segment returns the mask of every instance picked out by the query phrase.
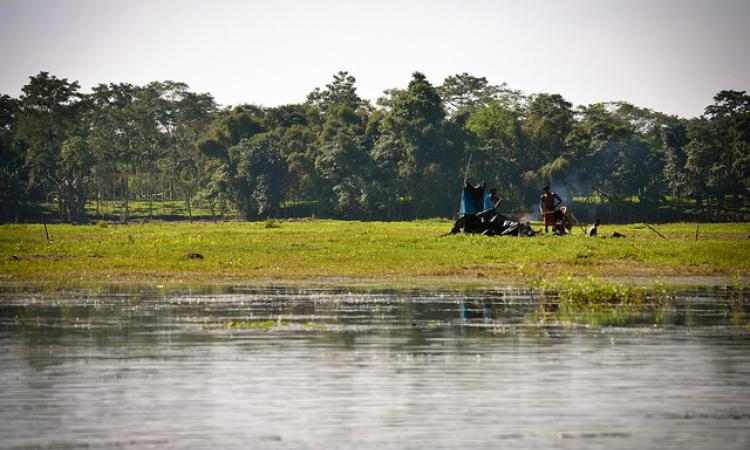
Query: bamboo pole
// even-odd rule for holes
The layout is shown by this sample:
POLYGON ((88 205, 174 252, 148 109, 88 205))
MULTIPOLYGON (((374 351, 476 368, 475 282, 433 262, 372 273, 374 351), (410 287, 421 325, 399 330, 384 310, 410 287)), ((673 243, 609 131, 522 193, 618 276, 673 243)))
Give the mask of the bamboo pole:
MULTIPOLYGON (((613 199, 603 192, 597 187, 593 187, 593 189, 597 191, 601 196, 616 204, 617 205, 619 205, 623 206, 621 203, 613 199)), ((655 233, 661 237, 666 240, 670 240, 649 224, 642 220, 642 217, 639 217, 644 225, 655 233)))
POLYGON ((46 215, 42 214, 43 220, 44 229, 47 243, 49 244, 51 242, 50 239, 48 231, 48 229, 46 221, 46 215))

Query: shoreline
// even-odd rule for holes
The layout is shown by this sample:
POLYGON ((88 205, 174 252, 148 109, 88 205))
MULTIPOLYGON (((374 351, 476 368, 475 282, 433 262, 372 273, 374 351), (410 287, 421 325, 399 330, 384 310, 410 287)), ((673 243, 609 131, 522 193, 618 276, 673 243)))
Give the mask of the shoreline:
MULTIPOLYGON (((141 291, 178 292, 229 292, 239 289, 263 291, 273 289, 326 290, 356 290, 391 291, 426 290, 447 291, 486 291, 508 289, 537 289, 540 280, 495 279, 477 278, 451 278, 445 277, 384 279, 374 278, 328 277, 312 279, 253 279, 232 281, 224 280, 190 282, 167 281, 158 283, 128 280, 101 282, 74 282, 61 284, 47 281, 0 281, 0 294, 15 293, 66 292, 89 291, 137 292, 141 291)), ((677 276, 643 277, 625 276, 621 277, 570 277, 577 281, 591 280, 643 289, 663 288, 674 289, 716 289, 739 285, 744 286, 750 285, 750 276, 677 276)), ((564 277, 555 277, 543 281, 555 283, 564 277)))

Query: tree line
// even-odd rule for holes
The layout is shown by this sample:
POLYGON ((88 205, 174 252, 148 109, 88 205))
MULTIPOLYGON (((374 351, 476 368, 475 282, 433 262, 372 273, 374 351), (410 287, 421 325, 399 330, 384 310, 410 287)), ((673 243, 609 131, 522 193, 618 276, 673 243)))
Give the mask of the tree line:
POLYGON ((298 215, 352 219, 388 220, 455 216, 468 161, 470 178, 496 187, 507 211, 533 211, 542 185, 563 186, 569 196, 593 198, 594 187, 614 199, 651 210, 673 206, 691 210, 695 217, 744 218, 750 205, 750 97, 743 91, 720 91, 700 118, 685 119, 618 101, 575 107, 559 94, 526 94, 466 73, 449 76, 436 87, 421 72, 415 72, 407 87, 386 90, 374 104, 358 96, 354 77, 345 71, 335 74, 330 84, 313 90, 302 103, 267 108, 250 104, 221 108, 209 93, 193 93, 185 83, 170 81, 153 82, 142 86, 125 83, 100 84, 84 94, 77 82, 42 72, 30 78, 19 97, 0 96, 0 221, 32 220, 40 205, 54 203, 59 221, 84 222, 107 200, 123 205, 122 221, 129 218, 129 202, 183 201, 190 217, 193 204, 207 205, 218 218, 233 210, 246 220, 298 215))

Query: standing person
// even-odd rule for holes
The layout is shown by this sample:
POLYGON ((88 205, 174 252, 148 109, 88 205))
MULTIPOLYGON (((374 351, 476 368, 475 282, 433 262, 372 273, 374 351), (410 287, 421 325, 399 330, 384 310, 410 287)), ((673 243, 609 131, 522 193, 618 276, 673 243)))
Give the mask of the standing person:
POLYGON ((545 228, 545 233, 548 233, 549 225, 554 227, 555 221, 554 212, 559 204, 562 203, 562 199, 556 194, 550 191, 550 187, 546 185, 543 189, 543 193, 540 198, 539 206, 540 212, 543 215, 545 228))

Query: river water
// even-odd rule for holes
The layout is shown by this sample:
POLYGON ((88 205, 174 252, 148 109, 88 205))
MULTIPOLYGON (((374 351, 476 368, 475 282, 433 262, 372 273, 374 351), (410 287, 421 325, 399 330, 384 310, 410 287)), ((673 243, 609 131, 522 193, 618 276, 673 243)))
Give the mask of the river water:
POLYGON ((540 299, 531 292, 512 288, 467 292, 447 290, 360 290, 232 287, 216 292, 205 290, 170 293, 154 289, 131 292, 73 292, 60 294, 0 293, 0 448, 182 448, 341 449, 464 448, 699 448, 750 449, 750 309, 746 294, 717 289, 681 291, 676 299, 660 309, 598 321, 540 320, 540 299))

